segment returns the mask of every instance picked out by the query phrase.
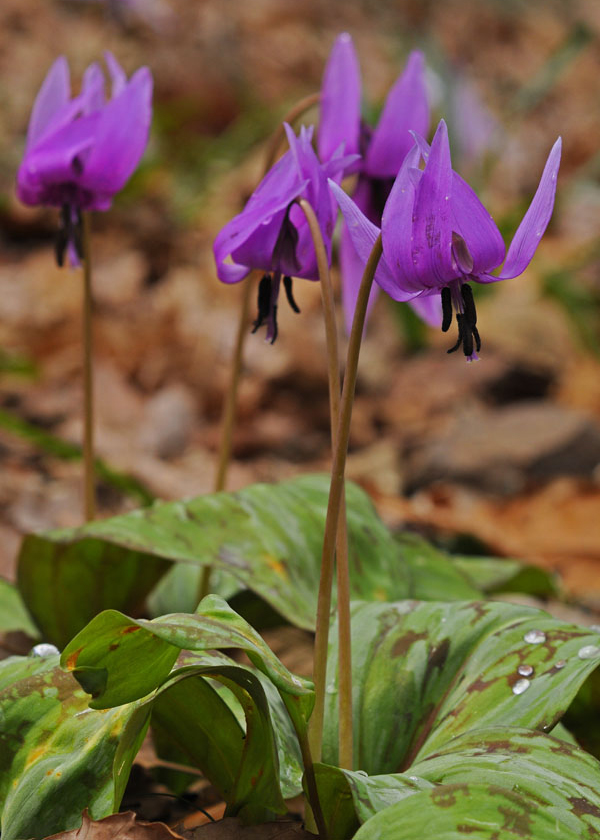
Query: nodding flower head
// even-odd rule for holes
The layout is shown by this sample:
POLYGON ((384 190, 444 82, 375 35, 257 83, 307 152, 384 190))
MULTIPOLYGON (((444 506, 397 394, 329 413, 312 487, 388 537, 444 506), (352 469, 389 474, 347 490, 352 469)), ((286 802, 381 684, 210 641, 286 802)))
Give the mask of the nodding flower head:
POLYGON ((334 176, 356 158, 337 154, 324 166, 320 164, 311 145, 312 129, 302 128, 298 137, 287 124, 285 128, 290 148, 265 176, 248 201, 243 211, 226 224, 217 236, 213 246, 218 278, 225 283, 240 282, 255 268, 264 273, 258 292, 258 315, 254 325, 254 331, 265 323, 267 327, 267 341, 274 342, 277 336, 277 304, 282 278, 288 300, 295 311, 299 311, 294 301, 291 287, 292 277, 319 280, 316 257, 311 234, 303 210, 297 205, 300 199, 306 199, 315 212, 329 259, 335 216, 327 183, 328 176, 334 176))
POLYGON ((148 68, 142 67, 128 80, 119 64, 109 52, 105 57, 112 83, 111 97, 106 100, 104 76, 98 64, 91 64, 85 72, 79 96, 71 97, 68 63, 64 57, 59 57, 51 67, 36 98, 30 119, 24 156, 17 175, 17 195, 27 205, 42 205, 62 208, 61 225, 57 241, 57 258, 61 265, 68 246, 73 260, 80 254, 80 223, 82 210, 109 210, 114 195, 122 188, 135 169, 146 147, 151 119, 152 77, 148 68))
POLYGON ((376 281, 394 300, 409 301, 436 297, 441 300, 443 313, 442 330, 448 330, 455 312, 458 328, 458 340, 448 353, 461 347, 468 360, 476 358, 481 345, 474 300, 469 282, 486 283, 517 277, 529 264, 552 215, 561 150, 561 139, 557 140, 548 157, 537 191, 506 252, 503 240, 494 221, 467 183, 452 169, 446 124, 441 120, 431 146, 415 133, 415 145, 406 157, 384 208, 381 230, 370 222, 346 194, 330 179, 330 185, 344 216, 355 248, 364 264, 378 235, 382 232, 383 254, 375 276, 376 281), (417 168, 422 157, 425 162, 424 170, 417 168), (492 274, 502 263, 503 267, 498 274, 492 274))

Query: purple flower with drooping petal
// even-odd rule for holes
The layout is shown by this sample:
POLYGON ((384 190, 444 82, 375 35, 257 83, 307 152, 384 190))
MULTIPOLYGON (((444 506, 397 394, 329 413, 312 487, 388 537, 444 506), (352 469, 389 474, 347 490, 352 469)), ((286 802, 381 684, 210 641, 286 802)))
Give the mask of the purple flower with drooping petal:
POLYGON ((52 65, 35 100, 29 124, 24 157, 17 175, 17 195, 27 205, 43 205, 61 208, 61 229, 57 244, 57 258, 61 265, 68 245, 74 259, 81 257, 80 234, 81 211, 90 210, 109 210, 114 194, 124 186, 136 167, 146 146, 151 118, 152 77, 148 68, 142 67, 128 80, 119 64, 109 52, 105 57, 112 83, 111 98, 106 102, 103 73, 97 63, 90 65, 85 72, 80 95, 71 98, 69 71, 66 59, 61 56, 52 65))
MULTIPOLYGON (((386 99, 377 125, 373 128, 361 121, 360 110, 361 86, 359 65, 350 35, 344 33, 336 39, 324 72, 321 95, 318 149, 320 159, 325 162, 342 144, 346 155, 359 151, 363 158, 347 169, 344 174, 359 173, 353 196, 354 201, 370 221, 379 226, 385 204, 393 183, 406 155, 413 145, 411 129, 425 136, 429 129, 430 115, 425 83, 424 55, 418 50, 410 54, 404 71, 392 87, 386 99)), ((359 259, 345 225, 341 234, 340 259, 346 328, 350 328, 364 264, 359 259)), ((374 286, 369 303, 370 310, 377 294, 374 286)))
POLYGON ((315 212, 329 258, 331 258, 331 241, 335 220, 335 215, 327 182, 328 177, 335 176, 352 162, 357 156, 342 156, 340 151, 334 153, 325 166, 321 165, 311 145, 313 130, 302 127, 298 138, 286 123, 285 128, 290 148, 265 176, 248 201, 243 211, 226 224, 217 236, 213 246, 218 278, 225 283, 240 282, 255 268, 265 272, 258 289, 258 316, 254 325, 254 332, 266 322, 267 328, 267 341, 274 342, 277 336, 277 304, 282 278, 288 301, 295 311, 299 311, 292 294, 292 276, 318 281, 319 275, 312 237, 304 213, 297 203, 300 198, 306 199, 315 212))
POLYGON ((458 341, 448 352, 462 348, 467 359, 475 359, 481 346, 474 301, 469 281, 487 283, 517 277, 529 264, 552 215, 561 150, 561 138, 557 140, 549 155, 536 193, 514 236, 507 253, 498 228, 469 185, 452 169, 446 124, 441 120, 431 146, 415 134, 415 145, 406 158, 395 181, 383 212, 381 230, 370 221, 333 180, 329 182, 343 214, 354 245, 364 266, 378 234, 382 232, 383 254, 374 279, 393 299, 402 301, 431 298, 441 300, 443 315, 442 330, 448 331, 455 311, 458 328, 458 341), (425 161, 424 170, 417 168, 422 157, 425 161), (491 274, 503 263, 499 274, 491 274))

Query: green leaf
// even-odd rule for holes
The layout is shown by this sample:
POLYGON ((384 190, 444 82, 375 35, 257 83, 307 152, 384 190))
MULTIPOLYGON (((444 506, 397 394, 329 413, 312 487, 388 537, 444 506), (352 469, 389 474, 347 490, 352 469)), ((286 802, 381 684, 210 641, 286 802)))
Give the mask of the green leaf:
POLYGON ((449 556, 436 548, 418 535, 405 532, 396 535, 395 539, 401 551, 401 555, 409 569, 409 584, 406 596, 417 600, 464 600, 480 597, 480 592, 462 570, 456 567, 449 556))
POLYGON ((80 824, 82 811, 87 806, 93 819, 100 819, 118 809, 123 788, 118 782, 119 772, 128 776, 131 763, 145 732, 147 714, 138 715, 138 703, 102 712, 88 709, 88 697, 71 675, 59 669, 57 655, 48 657, 13 657, 0 663, 0 800, 2 840, 45 836, 62 830, 75 828, 80 824))
MULTIPOLYGON (((586 677, 600 663, 599 635, 554 619, 541 611, 500 602, 434 603, 401 602, 387 605, 372 603, 354 604, 352 621, 355 722, 354 729, 355 765, 370 774, 393 773, 404 770, 470 729, 493 725, 519 726, 548 731, 557 723, 586 677)), ((337 686, 333 677, 337 668, 337 634, 332 631, 323 756, 327 764, 337 764, 337 686)))
POLYGON ((542 733, 514 727, 494 727, 469 732, 452 740, 433 755, 411 767, 410 773, 436 784, 484 782, 518 792, 536 803, 575 832, 590 828, 600 833, 600 762, 577 747, 542 733))
POLYGON ((405 798, 414 795, 417 791, 433 787, 432 783, 412 775, 392 774, 369 776, 364 771, 351 771, 341 768, 323 764, 315 764, 315 773, 323 814, 331 836, 339 840, 352 837, 360 825, 376 813, 405 798))
POLYGON ((37 629, 26 609, 21 596, 19 592, 14 585, 5 580, 0 578, 0 632, 13 631, 23 631, 33 638, 37 638, 39 634, 37 629))
MULTIPOLYGON (((149 508, 69 530, 54 531, 25 538, 19 557, 19 586, 26 604, 46 637, 61 647, 95 615, 106 607, 134 613, 170 562, 203 566, 209 564, 236 580, 241 588, 250 588, 294 624, 311 630, 314 625, 329 482, 327 476, 305 476, 279 485, 258 484, 236 493, 219 493, 182 502, 157 503, 149 508)), ((409 572, 396 543, 375 512, 367 495, 355 485, 347 484, 347 502, 352 588, 356 598, 384 600, 408 596, 409 572)), ((191 589, 191 602, 195 608, 195 590, 191 589)))
POLYGON ((481 592, 491 594, 501 592, 519 592, 538 597, 547 597, 556 596, 559 591, 556 576, 539 567, 529 565, 517 560, 509 558, 500 558, 478 557, 473 556, 463 557, 453 556, 451 563, 481 592))
POLYGON ((252 627, 216 596, 209 596, 202 601, 197 614, 168 615, 151 621, 130 619, 115 611, 107 611, 94 618, 63 651, 62 660, 93 698, 89 706, 100 709, 148 697, 147 702, 156 705, 156 727, 161 749, 172 735, 178 759, 201 768, 221 792, 235 813, 242 811, 247 819, 257 819, 261 807, 277 813, 283 809, 280 776, 285 796, 298 793, 301 771, 297 742, 292 732, 291 720, 295 731, 305 734, 314 699, 311 682, 290 674, 252 627), (225 657, 212 653, 186 660, 194 664, 170 671, 181 650, 204 652, 222 648, 243 650, 259 673, 233 663, 225 657), (235 695, 237 706, 229 703, 205 681, 198 680, 205 675, 220 681, 235 695), (245 739, 237 707, 242 709, 246 723, 245 739), (278 755, 289 752, 279 771, 278 755), (275 703, 270 687, 277 690, 279 697, 275 703))
POLYGON ((583 823, 578 831, 571 831, 563 816, 555 817, 534 800, 491 784, 474 783, 470 784, 447 784, 417 793, 378 813, 366 822, 354 836, 354 840, 417 840, 433 837, 437 840, 458 840, 465 837, 475 840, 514 840, 518 838, 534 838, 538 840, 581 840, 583 823))

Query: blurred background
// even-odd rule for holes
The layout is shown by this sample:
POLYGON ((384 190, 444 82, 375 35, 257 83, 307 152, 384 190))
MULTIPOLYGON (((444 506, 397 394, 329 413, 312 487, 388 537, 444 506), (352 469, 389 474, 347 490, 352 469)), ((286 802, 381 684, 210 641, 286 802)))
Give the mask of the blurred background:
MULTIPOLYGON (((0 22, 0 575, 11 578, 22 533, 81 523, 81 469, 76 457, 82 434, 81 272, 56 268, 52 254, 57 212, 23 207, 14 196, 14 184, 33 100, 51 63, 61 53, 68 57, 76 90, 84 68, 110 48, 129 74, 142 64, 150 65, 155 81, 154 118, 149 146, 140 167, 110 211, 93 217, 97 449, 106 466, 99 482, 100 516, 118 513, 157 498, 173 499, 212 491, 221 413, 242 290, 217 282, 211 244, 220 227, 239 210, 260 177, 268 138, 295 100, 318 90, 326 58, 338 32, 351 32, 361 62, 365 117, 373 119, 412 48, 426 52, 434 124, 443 115, 449 123, 455 168, 475 187, 509 242, 536 188, 547 154, 559 133, 565 141, 554 217, 531 265, 521 278, 476 290, 483 360, 469 366, 460 354, 445 354, 454 339, 425 329, 405 307, 380 298, 365 335, 352 433, 348 474, 368 489, 387 523, 418 529, 446 547, 516 556, 561 571, 568 590, 592 608, 600 606, 600 5, 593 0, 303 0, 1 0, 0 22)), ((298 280, 294 290, 302 314, 281 306, 278 343, 269 347, 260 334, 248 337, 228 489, 329 467, 329 438, 325 346, 318 287, 298 280)))

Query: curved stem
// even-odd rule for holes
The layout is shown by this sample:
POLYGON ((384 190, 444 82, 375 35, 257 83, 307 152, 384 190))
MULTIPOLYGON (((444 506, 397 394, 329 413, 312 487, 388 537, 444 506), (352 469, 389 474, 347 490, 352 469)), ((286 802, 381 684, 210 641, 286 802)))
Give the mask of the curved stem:
POLYGON ((320 93, 313 93, 300 100, 285 114, 278 127, 273 133, 268 144, 265 162, 265 174, 270 170, 276 159, 278 150, 281 143, 285 137, 284 123, 292 124, 297 118, 301 116, 308 110, 319 102, 320 98, 320 93))
POLYGON ((93 376, 92 357, 93 351, 92 314, 93 304, 91 278, 91 241, 89 213, 82 213, 83 264, 83 320, 82 324, 83 338, 83 362, 84 408, 83 459, 84 467, 84 511, 85 521, 92 521, 95 517, 96 511, 94 477, 94 457, 93 376))
MULTIPOLYGON (((350 599, 347 532, 345 504, 345 494, 342 489, 341 505, 336 538, 335 565, 337 574, 338 597, 337 601, 339 642, 338 693, 339 711, 339 766, 352 770, 353 755, 351 641, 350 624, 350 599)), ((316 215, 311 205, 304 199, 300 199, 299 204, 306 217, 314 244, 319 274, 326 335, 332 451, 336 449, 336 441, 340 412, 340 395, 341 387, 334 296, 326 250, 316 215)), ((325 632, 328 638, 329 617, 331 610, 331 597, 333 574, 333 556, 330 567, 321 567, 319 598, 328 604, 328 624, 325 632)), ((320 663, 319 670, 326 671, 326 663, 320 663)))
MULTIPOLYGON (((382 253, 381 234, 374 244, 365 269, 358 294, 349 342, 340 409, 340 417, 334 454, 322 555, 322 568, 330 568, 334 553, 338 522, 343 495, 346 458, 360 349, 369 296, 376 269, 382 253)), ((313 758, 318 762, 321 756, 325 695, 327 644, 327 636, 329 617, 329 605, 325 597, 320 594, 317 612, 317 632, 315 640, 315 667, 314 672, 315 694, 315 705, 310 721, 309 736, 313 758)))

